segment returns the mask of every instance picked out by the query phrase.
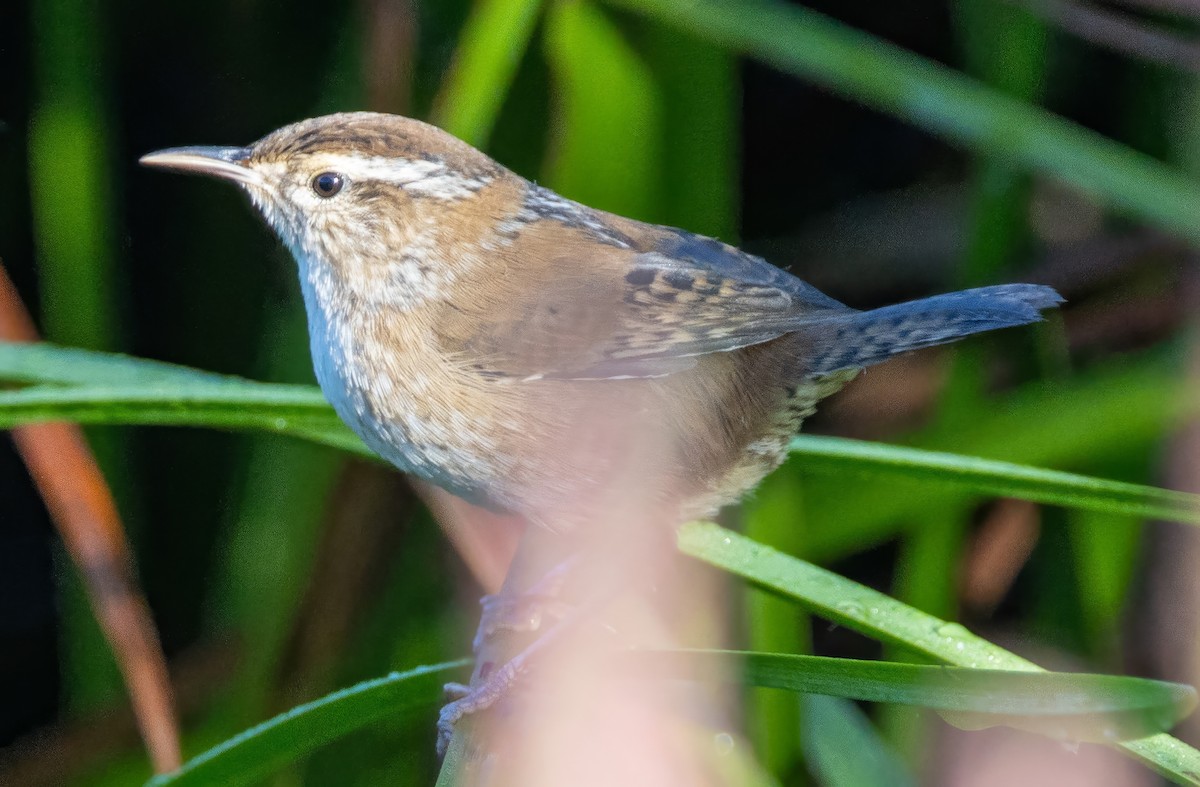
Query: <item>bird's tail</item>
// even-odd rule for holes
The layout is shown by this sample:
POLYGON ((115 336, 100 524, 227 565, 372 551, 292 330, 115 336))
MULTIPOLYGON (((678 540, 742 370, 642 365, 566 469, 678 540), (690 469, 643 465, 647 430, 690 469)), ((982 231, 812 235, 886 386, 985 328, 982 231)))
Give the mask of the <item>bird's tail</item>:
POLYGON ((975 333, 1032 323, 1041 319, 1040 310, 1057 307, 1064 299, 1051 287, 1028 284, 1010 284, 960 291, 811 323, 800 331, 813 342, 810 375, 816 377, 845 369, 866 367, 907 351, 948 343, 975 333))

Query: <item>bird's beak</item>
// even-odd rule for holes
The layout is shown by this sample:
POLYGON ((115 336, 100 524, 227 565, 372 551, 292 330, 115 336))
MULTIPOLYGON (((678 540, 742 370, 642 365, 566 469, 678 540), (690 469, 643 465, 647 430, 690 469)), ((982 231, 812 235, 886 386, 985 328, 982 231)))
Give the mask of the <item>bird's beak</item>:
POLYGON ((143 165, 168 169, 188 173, 194 173, 226 179, 249 185, 261 185, 261 175, 248 165, 251 153, 250 148, 234 147, 219 147, 192 146, 159 150, 143 156, 138 161, 143 165))

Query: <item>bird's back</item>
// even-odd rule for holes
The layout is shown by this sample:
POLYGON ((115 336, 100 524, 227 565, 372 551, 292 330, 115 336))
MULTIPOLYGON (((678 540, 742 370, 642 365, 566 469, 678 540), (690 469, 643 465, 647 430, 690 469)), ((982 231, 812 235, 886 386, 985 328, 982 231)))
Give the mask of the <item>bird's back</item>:
MULTIPOLYGON (((1032 285, 1008 285, 948 294, 865 312, 852 309, 768 262, 713 239, 593 210, 518 179, 504 188, 524 192, 524 198, 501 225, 501 234, 464 295, 443 306, 435 319, 445 356, 465 359, 464 377, 499 418, 511 410, 509 422, 527 427, 504 431, 519 465, 500 482, 518 487, 496 496, 513 500, 541 500, 548 508, 575 504, 584 486, 603 487, 631 478, 621 460, 643 449, 653 457, 630 461, 635 481, 658 487, 683 501, 686 516, 705 515, 740 496, 783 460, 788 443, 819 400, 839 389, 861 369, 907 351, 949 342, 973 333, 1031 322, 1060 299, 1051 289, 1032 285)), ((473 209, 487 209, 487 190, 473 209)))

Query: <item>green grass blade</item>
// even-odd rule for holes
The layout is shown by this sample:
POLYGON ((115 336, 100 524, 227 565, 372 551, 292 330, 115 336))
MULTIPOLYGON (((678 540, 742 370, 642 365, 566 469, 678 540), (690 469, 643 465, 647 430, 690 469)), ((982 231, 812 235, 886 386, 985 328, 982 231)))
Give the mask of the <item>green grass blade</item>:
POLYGON ((917 479, 927 483, 959 487, 977 492, 1093 511, 1125 514, 1200 524, 1200 499, 1197 495, 1000 461, 927 450, 839 438, 804 435, 793 440, 791 451, 804 457, 804 469, 827 474, 857 473, 867 475, 875 474, 917 479))
POLYGON ((0 392, 0 430, 31 422, 69 421, 81 424, 183 426, 274 432, 312 441, 368 457, 375 456, 337 417, 313 387, 241 382, 227 386, 163 386, 152 388, 108 385, 59 387, 41 386, 0 392))
MULTIPOLYGON (((1098 366, 1063 380, 1029 384, 1002 397, 989 400, 986 418, 923 430, 905 441, 915 446, 1013 462, 1026 466, 1095 468, 1131 455, 1149 457, 1155 453, 1164 433, 1199 413, 1198 399, 1191 391, 1176 347, 1098 366)), ((810 484, 805 503, 805 556, 819 563, 832 560, 892 538, 898 530, 924 521, 928 510, 961 503, 970 493, 960 487, 931 485, 915 479, 875 477, 870 495, 861 495, 862 475, 825 475, 819 484, 810 484)), ((797 454, 782 472, 803 473, 807 458, 797 454)))
POLYGON ((228 385, 124 386, 115 384, 83 386, 36 386, 0 392, 0 425, 6 427, 27 421, 74 420, 84 423, 198 424, 222 428, 240 428, 259 425, 266 416, 275 416, 278 431, 285 431, 293 418, 304 420, 329 416, 331 411, 315 387, 302 386, 237 383, 228 385))
POLYGON ((435 124, 477 147, 485 147, 519 64, 527 49, 541 10, 542 0, 478 0, 464 28, 451 70, 441 89, 432 119, 435 124))
POLYGON ((837 697, 806 694, 803 698, 804 725, 803 732, 803 747, 812 771, 822 785, 829 787, 857 787, 870 784, 886 784, 898 787, 914 787, 917 783, 902 760, 880 736, 865 714, 853 702, 837 697))
POLYGON ((865 701, 902 704, 934 709, 958 726, 973 729, 1002 725, 1035 732, 1067 741, 1109 742, 1145 736, 1168 729, 1195 709, 1197 693, 1188 685, 1123 676, 973 669, 813 656, 766 653, 685 652, 684 664, 703 674, 731 658, 741 660, 745 681, 751 685, 865 701))
POLYGON ((24 389, 0 391, 0 429, 35 421, 66 420, 88 424, 174 425, 257 430, 282 433, 367 456, 374 456, 337 418, 318 390, 314 386, 264 383, 133 357, 42 344, 0 343, 0 381, 38 384, 24 389))
POLYGON ((995 155, 1072 185, 1114 207, 1191 240, 1200 240, 1200 188, 1192 179, 1144 155, 1071 122, 1007 96, 957 72, 799 6, 750 0, 734 3, 715 0, 607 0, 611 4, 660 20, 692 35, 755 58, 791 74, 808 79, 849 98, 911 122, 935 134, 979 152, 995 155))
MULTIPOLYGON (((806 562, 784 554, 711 523, 700 522, 687 524, 678 532, 678 546, 683 553, 730 572, 760 586, 797 600, 806 608, 835 623, 891 644, 903 646, 945 663, 977 669, 1041 671, 1037 665, 966 631, 964 627, 916 610, 888 596, 806 562)), ((1118 744, 1166 776, 1182 784, 1200 785, 1200 751, 1164 734, 1118 744)))
MULTIPOLYGON (((318 390, 311 386, 262 383, 128 357, 48 346, 0 343, 0 380, 61 383, 0 392, 0 429, 34 421, 69 420, 92 424, 188 425, 233 429, 259 429, 293 435, 363 454, 371 455, 336 418, 318 390), (99 384, 76 384, 92 379, 103 381, 99 384)), ((1195 495, 987 459, 868 442, 806 435, 795 439, 791 450, 804 457, 805 469, 842 476, 848 473, 884 474, 986 494, 1007 496, 1086 510, 1170 519, 1200 525, 1200 499, 1195 495)))
POLYGON ((0 341, 0 380, 19 383, 50 383, 66 385, 85 385, 101 383, 124 385, 168 383, 210 383, 249 382, 239 378, 177 365, 115 353, 104 353, 47 343, 16 343, 0 341))
MULTIPOLYGON (((1195 705, 1196 694, 1190 687, 1145 679, 1110 676, 975 670, 809 656, 711 651, 681 651, 631 654, 637 661, 661 660, 674 677, 717 675, 733 658, 741 662, 743 679, 752 685, 880 702, 897 702, 933 708, 971 728, 1004 724, 1053 734, 1073 740, 1110 739, 1114 735, 1134 735, 1171 725, 1195 705)), ((442 683, 468 662, 462 661, 417 669, 367 681, 296 708, 248 730, 187 762, 181 770, 150 780, 153 787, 199 784, 240 784, 252 782, 338 738, 381 719, 420 710, 438 701, 442 683)))
POLYGON ((469 662, 459 661, 414 669, 364 682, 295 708, 247 730, 190 760, 179 770, 150 780, 147 787, 183 787, 187 785, 234 785, 251 783, 308 754, 322 745, 382 719, 424 710, 433 706, 442 698, 442 685, 469 662))

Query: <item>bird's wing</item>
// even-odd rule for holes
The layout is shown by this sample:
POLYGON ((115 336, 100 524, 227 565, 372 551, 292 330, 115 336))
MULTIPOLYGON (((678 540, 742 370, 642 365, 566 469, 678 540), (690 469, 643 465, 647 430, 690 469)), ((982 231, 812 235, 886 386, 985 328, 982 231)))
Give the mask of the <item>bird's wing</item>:
MULTIPOLYGON (((447 348, 485 374, 523 379, 604 379, 664 376, 693 366, 698 356, 734 350, 774 339, 815 318, 848 314, 851 310, 765 261, 714 240, 676 230, 629 223, 623 229, 636 228, 612 242, 549 243, 529 253, 549 261, 538 278, 510 288, 485 308, 455 307, 460 313, 444 321, 447 348), (585 249, 570 256, 564 249, 585 249)), ((554 234, 557 228, 534 226, 526 230, 554 234)))

